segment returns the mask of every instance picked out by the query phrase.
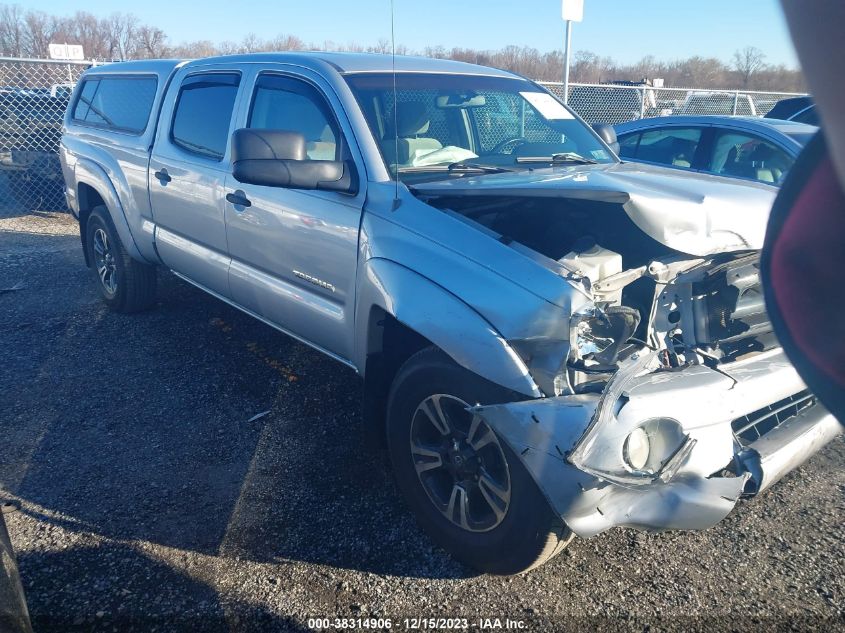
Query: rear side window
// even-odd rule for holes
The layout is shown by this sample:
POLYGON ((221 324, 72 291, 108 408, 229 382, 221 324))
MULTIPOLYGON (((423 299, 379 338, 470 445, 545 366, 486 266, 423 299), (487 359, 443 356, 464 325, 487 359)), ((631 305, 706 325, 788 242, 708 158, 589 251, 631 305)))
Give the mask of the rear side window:
POLYGON ((721 175, 750 179, 771 184, 779 184, 793 163, 793 159, 783 151, 769 142, 756 136, 728 130, 720 130, 715 140, 708 170, 721 175))
POLYGON ((154 77, 116 77, 103 76, 85 79, 73 109, 72 120, 102 128, 139 134, 146 129, 155 97, 158 80, 154 77))
POLYGON ((230 124, 240 81, 240 75, 236 73, 208 73, 188 76, 181 85, 173 118, 171 133, 172 142, 187 151, 217 160, 222 159, 228 142, 230 124))

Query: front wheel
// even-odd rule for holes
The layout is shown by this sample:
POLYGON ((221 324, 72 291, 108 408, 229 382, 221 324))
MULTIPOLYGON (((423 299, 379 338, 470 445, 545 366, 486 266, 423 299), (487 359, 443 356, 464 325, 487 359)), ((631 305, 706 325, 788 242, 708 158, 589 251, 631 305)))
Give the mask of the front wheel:
POLYGON ((104 206, 99 206, 92 210, 86 224, 86 246, 88 250, 88 260, 93 270, 100 295, 107 305, 115 311, 127 313, 136 312, 149 308, 155 300, 156 286, 156 272, 155 267, 135 260, 128 254, 115 230, 107 210, 104 206))
POLYGON ((542 564, 556 555, 572 539, 572 534, 555 514, 518 458, 484 421, 467 410, 471 405, 508 402, 520 397, 481 378, 456 364, 440 350, 429 348, 411 357, 399 371, 392 386, 388 404, 388 448, 398 484, 422 526, 438 544, 459 560, 481 571, 499 574, 520 573, 542 564))

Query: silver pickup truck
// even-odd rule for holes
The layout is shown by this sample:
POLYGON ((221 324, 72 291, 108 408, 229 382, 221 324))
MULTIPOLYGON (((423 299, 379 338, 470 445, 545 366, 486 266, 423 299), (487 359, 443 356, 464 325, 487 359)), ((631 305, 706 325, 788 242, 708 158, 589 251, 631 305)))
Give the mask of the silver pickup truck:
POLYGON ((143 61, 89 69, 74 92, 64 123, 61 152, 68 204, 79 219, 83 250, 104 301, 120 312, 138 311, 152 306, 159 267, 353 368, 363 377, 364 420, 384 441, 400 488, 424 529, 455 557, 483 571, 514 574, 545 562, 576 536, 590 537, 618 525, 651 530, 708 528, 725 517, 740 499, 764 490, 835 437, 840 428, 802 383, 775 340, 763 306, 757 254, 775 191, 771 187, 618 161, 609 129, 593 130, 538 84, 503 71, 444 60, 396 58, 371 55, 311 53, 246 55, 189 61, 143 61))

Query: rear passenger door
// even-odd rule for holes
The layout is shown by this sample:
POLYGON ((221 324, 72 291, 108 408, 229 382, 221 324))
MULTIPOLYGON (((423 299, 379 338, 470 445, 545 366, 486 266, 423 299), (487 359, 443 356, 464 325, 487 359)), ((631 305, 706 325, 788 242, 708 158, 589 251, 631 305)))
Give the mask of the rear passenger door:
POLYGON ((311 160, 353 160, 359 184, 357 194, 315 190, 311 191, 239 183, 231 176, 227 183, 227 192, 237 199, 246 199, 249 206, 226 201, 225 212, 230 256, 230 288, 235 302, 292 334, 344 361, 351 359, 359 227, 366 188, 366 177, 363 162, 342 107, 332 89, 318 75, 304 71, 296 74, 264 70, 257 73, 238 126, 299 132, 305 137, 307 158, 311 160))
POLYGON ((225 297, 229 297, 228 274, 229 261, 224 214, 224 183, 230 172, 229 141, 242 83, 242 76, 239 70, 229 65, 188 67, 175 77, 171 93, 162 112, 148 174, 152 212, 156 226, 156 244, 160 257, 167 266, 198 284, 225 297))

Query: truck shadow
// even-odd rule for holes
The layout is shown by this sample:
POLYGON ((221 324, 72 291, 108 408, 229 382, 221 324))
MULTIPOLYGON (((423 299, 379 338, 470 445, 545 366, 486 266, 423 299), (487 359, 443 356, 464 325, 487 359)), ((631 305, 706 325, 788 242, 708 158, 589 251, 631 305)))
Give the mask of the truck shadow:
POLYGON ((136 549, 125 545, 103 544, 92 547, 73 548, 51 552, 33 552, 18 557, 27 590, 28 605, 34 630, 40 633, 58 632, 137 631, 206 631, 210 633, 254 630, 271 631, 303 631, 307 629, 292 620, 274 615, 262 607, 222 600, 215 589, 142 553, 136 549), (45 599, 60 594, 66 598, 61 605, 45 599), (132 570, 132 575, 115 575, 116 570, 132 570))
MULTIPOLYGON (((300 561, 382 574, 421 577, 462 577, 471 573, 451 560, 420 532, 393 485, 382 454, 366 444, 360 414, 360 380, 353 372, 167 274, 162 274, 158 309, 139 315, 114 315, 101 306, 83 272, 74 271, 74 282, 36 307, 29 303, 28 328, 11 332, 9 362, 0 369, 0 408, 8 412, 0 427, 12 430, 12 466, 0 467, 0 483, 18 497, 43 510, 41 520, 123 541, 140 540, 204 554, 263 562, 300 561)), ((14 319, 14 307, 0 305, 14 319)))

